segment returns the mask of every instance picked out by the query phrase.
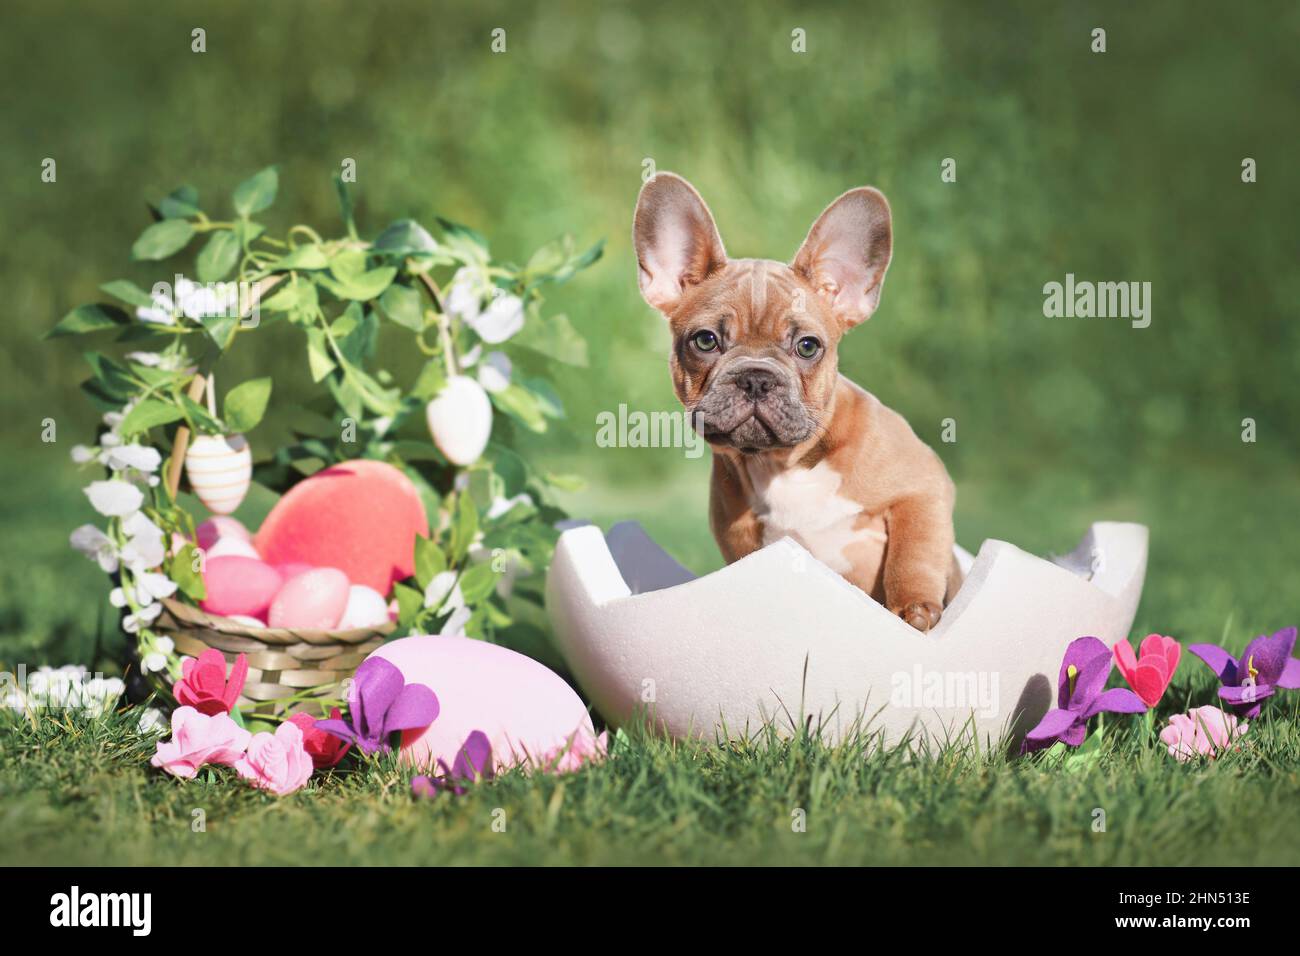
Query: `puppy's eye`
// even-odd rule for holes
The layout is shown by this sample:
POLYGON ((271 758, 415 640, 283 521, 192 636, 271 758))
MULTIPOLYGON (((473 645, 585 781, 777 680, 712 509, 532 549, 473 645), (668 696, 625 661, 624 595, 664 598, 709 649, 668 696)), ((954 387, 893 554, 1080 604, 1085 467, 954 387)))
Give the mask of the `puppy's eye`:
POLYGON ((719 344, 717 336, 714 332, 706 329, 695 332, 691 339, 692 344, 701 352, 711 352, 717 349, 719 344))
POLYGON ((813 359, 820 351, 822 346, 820 341, 816 338, 812 336, 804 336, 797 341, 795 347, 796 353, 801 357, 807 359, 813 359))

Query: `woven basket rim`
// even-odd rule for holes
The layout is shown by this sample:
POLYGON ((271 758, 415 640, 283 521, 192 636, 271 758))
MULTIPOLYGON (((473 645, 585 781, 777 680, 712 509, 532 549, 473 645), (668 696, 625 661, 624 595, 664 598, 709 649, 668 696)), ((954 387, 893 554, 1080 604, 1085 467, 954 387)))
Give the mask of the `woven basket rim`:
POLYGON ((396 626, 393 622, 375 626, 340 630, 314 629, 266 628, 249 626, 220 615, 214 615, 172 598, 161 598, 164 610, 155 623, 155 627, 161 630, 206 630, 238 637, 261 643, 270 648, 305 643, 320 645, 333 644, 345 647, 363 643, 376 637, 383 637, 392 633, 396 626))

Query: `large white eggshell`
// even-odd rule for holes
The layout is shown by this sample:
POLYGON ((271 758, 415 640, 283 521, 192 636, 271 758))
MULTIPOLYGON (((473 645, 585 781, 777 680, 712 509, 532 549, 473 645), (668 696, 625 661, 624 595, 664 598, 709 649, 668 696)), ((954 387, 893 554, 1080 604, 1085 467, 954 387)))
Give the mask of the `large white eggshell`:
POLYGON ((438 758, 452 766, 462 745, 473 731, 480 730, 488 736, 497 770, 563 751, 577 734, 595 735, 585 704, 561 677, 536 661, 504 647, 469 638, 445 636, 413 636, 389 642, 370 654, 396 665, 408 683, 421 683, 431 688, 439 699, 440 715, 427 729, 403 732, 402 754, 417 766, 435 769, 438 758))
POLYGON ((1022 735, 1055 703, 1059 666, 1068 643, 1089 634, 1111 646, 1128 635, 1141 593, 1147 559, 1147 529, 1139 524, 1094 523, 1074 554, 1048 562, 996 539, 985 541, 976 558, 958 549, 966 579, 933 632, 917 632, 787 537, 698 579, 657 546, 636 523, 615 525, 607 539, 595 525, 564 531, 548 575, 547 604, 557 643, 578 682, 604 717, 617 725, 649 710, 659 727, 674 737, 753 736, 769 723, 787 736, 807 721, 831 742, 862 728, 888 746, 908 737, 941 743, 974 732, 981 746, 1022 735))
POLYGON ((427 423, 435 444, 454 465, 467 466, 477 461, 485 449, 490 436, 492 421, 492 409, 490 401, 483 387, 474 379, 459 375, 449 378, 441 391, 426 407, 427 423))
POLYGON ((251 484, 252 466, 251 451, 243 435, 222 436, 198 435, 192 438, 185 459, 186 474, 194 494, 214 514, 227 515, 235 511, 242 502, 251 484))

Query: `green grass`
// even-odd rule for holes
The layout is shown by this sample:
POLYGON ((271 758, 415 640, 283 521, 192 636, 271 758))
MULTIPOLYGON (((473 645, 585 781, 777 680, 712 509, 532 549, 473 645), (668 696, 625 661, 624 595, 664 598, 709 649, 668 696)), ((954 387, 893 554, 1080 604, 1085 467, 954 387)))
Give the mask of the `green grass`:
POLYGON ((409 772, 388 757, 363 770, 331 774, 286 799, 265 796, 244 786, 231 771, 217 770, 215 781, 178 782, 147 770, 148 741, 132 731, 133 713, 86 724, 50 718, 7 732, 0 766, 1 863, 221 865, 302 864, 333 866, 376 864, 845 864, 1270 865, 1295 864, 1300 841, 1293 819, 1300 742, 1295 698, 1274 703, 1247 735, 1250 745, 1215 762, 1182 766, 1145 740, 1139 718, 1116 725, 1096 765, 1076 773, 954 747, 909 760, 899 751, 864 756, 854 743, 830 748, 805 738, 748 745, 675 744, 634 735, 618 744, 607 762, 564 776, 506 775, 460 796, 415 801, 409 793, 409 772), (204 832, 192 830, 196 810, 203 811, 204 832), (1094 830, 1097 809, 1104 811, 1104 833, 1094 830), (797 833, 793 824, 800 809, 807 826, 797 833))

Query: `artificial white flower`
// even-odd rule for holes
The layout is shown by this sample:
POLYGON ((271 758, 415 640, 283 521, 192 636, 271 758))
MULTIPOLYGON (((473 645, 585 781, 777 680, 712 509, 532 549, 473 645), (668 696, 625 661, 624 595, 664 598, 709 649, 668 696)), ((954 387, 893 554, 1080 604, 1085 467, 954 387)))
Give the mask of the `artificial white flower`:
POLYGON ((477 343, 470 349, 459 357, 459 366, 463 369, 467 369, 472 367, 481 359, 483 350, 481 343, 477 343))
POLYGON ((151 707, 143 710, 137 723, 137 731, 142 734, 166 734, 169 730, 169 725, 165 717, 160 709, 151 707))
POLYGON ((98 676, 81 685, 79 698, 76 704, 84 715, 93 718, 101 717, 110 712, 125 690, 125 683, 118 678, 103 678, 98 676))
POLYGON ((478 380, 481 386, 488 392, 500 392, 505 390, 510 384, 512 372, 512 364, 508 356, 499 351, 492 351, 487 354, 478 370, 478 380))
POLYGON ((163 531, 139 511, 124 519, 121 526, 128 539, 125 545, 120 552, 120 559, 138 573, 159 566, 165 560, 166 550, 163 531))
POLYGON ((99 449, 89 446, 79 444, 74 446, 71 451, 71 457, 75 464, 86 464, 90 462, 98 460, 100 453, 99 449))
POLYGON ((140 351, 127 353, 125 357, 129 360, 141 365, 148 367, 157 367, 161 365, 162 361, 162 357, 159 353, 140 351))
POLYGON ((87 557, 96 561, 104 572, 111 574, 118 570, 119 562, 117 546, 109 536, 93 525, 87 524, 76 528, 70 535, 70 543, 73 548, 87 557))
POLYGON ((506 341, 522 329, 524 322, 524 310, 522 300, 517 296, 510 294, 500 294, 493 298, 486 310, 474 317, 465 320, 483 340, 489 344, 498 344, 506 341))
POLYGON ((176 305, 171 297, 162 293, 155 293, 152 297, 152 302, 150 306, 137 308, 136 313, 137 318, 145 322, 163 325, 176 325, 176 319, 175 314, 177 310, 176 305))
POLYGON ((424 607, 435 609, 438 613, 449 609, 454 610, 464 606, 464 599, 457 582, 457 571, 447 570, 435 575, 425 590, 424 597, 424 607))
POLYGON ((161 456, 157 449, 137 444, 114 446, 105 452, 106 463, 114 472, 130 469, 145 473, 151 473, 157 470, 161 462, 161 456))
POLYGON ((92 505, 98 513, 111 517, 122 517, 138 512, 143 503, 143 494, 137 486, 120 479, 113 479, 105 481, 94 481, 84 490, 92 505))
POLYGON ((477 318, 480 312, 482 299, 490 287, 488 280, 481 270, 462 266, 454 275, 445 298, 445 306, 448 313, 455 317, 467 322, 477 318))
POLYGON ((146 571, 137 573, 136 577, 137 593, 147 597, 150 602, 171 596, 177 589, 177 584, 164 574, 146 571))
POLYGON ((162 605, 154 603, 143 607, 134 613, 127 615, 122 622, 122 628, 127 633, 133 634, 138 633, 142 626, 146 626, 158 618, 162 610, 162 605))
POLYGON ((462 606, 455 610, 443 625, 439 632, 439 636, 465 637, 465 627, 473 613, 469 608, 462 606))
POLYGON ((150 652, 142 658, 141 665, 144 671, 148 673, 155 673, 163 671, 167 668, 168 661, 166 655, 159 652, 150 652))
POLYGON ((187 316, 196 321, 205 317, 218 316, 229 314, 231 305, 237 302, 238 289, 234 283, 217 283, 210 285, 202 285, 182 277, 176 284, 176 297, 179 308, 187 316))
POLYGON ((494 498, 486 513, 486 519, 490 521, 507 514, 517 506, 521 504, 531 506, 535 503, 528 493, 521 493, 509 498, 498 496, 494 498))

